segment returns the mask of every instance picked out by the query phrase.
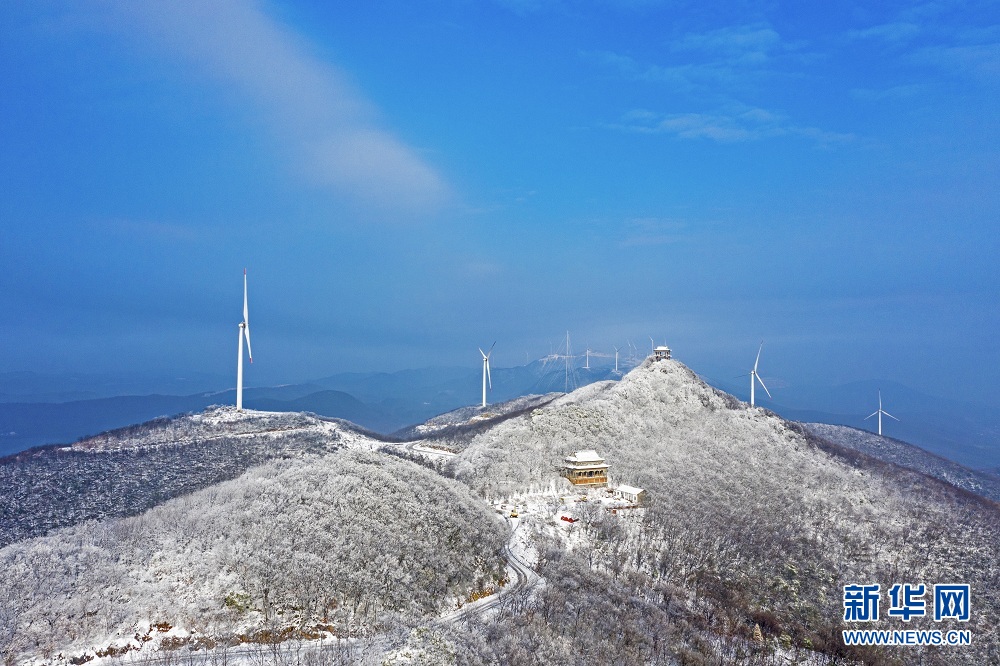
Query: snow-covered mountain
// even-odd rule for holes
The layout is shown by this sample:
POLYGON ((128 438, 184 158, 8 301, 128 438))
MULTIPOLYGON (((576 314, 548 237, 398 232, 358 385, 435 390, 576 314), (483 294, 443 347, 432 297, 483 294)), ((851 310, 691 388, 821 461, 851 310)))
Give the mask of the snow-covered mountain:
POLYGON ((484 408, 478 405, 459 408, 434 417, 423 423, 396 431, 393 436, 405 440, 428 439, 448 439, 459 436, 466 436, 474 430, 482 430, 500 421, 530 409, 534 409, 550 402, 562 393, 549 393, 542 395, 527 395, 502 402, 488 405, 484 408))
POLYGON ((923 473, 978 495, 1000 502, 1000 476, 970 469, 903 441, 852 427, 817 423, 805 423, 805 427, 813 434, 845 447, 859 451, 874 458, 923 473))
MULTIPOLYGON (((983 663, 997 654, 1000 619, 1000 516, 997 505, 922 475, 862 457, 845 455, 799 426, 712 389, 677 361, 648 361, 619 382, 596 383, 477 435, 451 463, 451 473, 487 497, 512 498, 530 489, 559 488, 554 471, 565 456, 578 449, 595 449, 606 458, 612 479, 646 489, 650 500, 639 529, 625 528, 620 521, 594 518, 589 538, 581 543, 590 568, 627 578, 627 592, 645 598, 649 589, 678 590, 704 612, 704 625, 719 633, 740 632, 757 624, 801 648, 818 647, 830 656, 876 659, 844 648, 838 633, 843 626, 842 586, 878 582, 886 589, 896 583, 968 583, 976 590, 977 610, 969 625, 979 641, 978 649, 942 651, 941 663, 983 663)), ((542 549, 570 547, 541 520, 537 528, 542 549)), ((932 623, 913 621, 912 626, 932 627, 932 623)), ((549 510, 558 510, 558 497, 549 510)))
MULTIPOLYGON (((519 405, 494 418, 470 424, 475 414, 453 413, 428 426, 426 435, 468 427, 448 442, 453 452, 377 439, 368 433, 308 416, 214 411, 107 434, 61 452, 70 463, 54 473, 27 466, 19 474, 49 479, 38 487, 49 493, 68 470, 102 458, 132 461, 74 477, 76 492, 116 497, 116 473, 134 472, 166 494, 84 522, 75 517, 53 532, 33 526, 0 551, 0 654, 0 659, 54 663, 134 648, 197 647, 206 659, 242 660, 236 644, 291 639, 367 637, 366 649, 348 654, 316 648, 315 663, 611 664, 742 663, 982 664, 997 660, 1000 642, 1000 506, 935 479, 865 456, 710 387, 677 361, 648 361, 617 382, 598 382, 562 396, 519 405), (968 629, 974 638, 968 647, 863 648, 843 645, 844 585, 880 583, 885 607, 893 584, 968 583, 973 593, 969 622, 945 626, 920 617, 908 623, 884 615, 876 629, 968 629), (556 471, 566 454, 594 448, 609 462, 612 481, 643 487, 648 496, 640 508, 629 508, 603 491, 573 489, 556 471), (259 452, 220 482, 211 482, 211 450, 225 460, 242 450, 259 452), (444 615, 466 600, 492 593, 506 578, 505 592, 482 614, 444 615), (202 480, 196 488, 172 492, 186 474, 202 480), (510 533, 493 509, 501 510, 515 528, 510 533)), ((22 492, 2 519, 31 522, 33 513, 21 511, 22 492)), ((277 646, 267 661, 257 653, 248 663, 277 663, 277 646)))
POLYGON ((0 461, 0 546, 88 520, 137 514, 164 501, 237 476, 271 459, 307 453, 323 454, 346 448, 374 449, 380 443, 370 434, 350 424, 326 420, 307 414, 273 413, 248 410, 241 413, 228 406, 194 414, 161 419, 104 433, 67 446, 34 449, 0 461))
MULTIPOLYGON (((347 427, 302 416, 237 412, 226 409, 109 434, 77 445, 69 452, 96 457, 118 453, 133 457, 130 469, 157 483, 142 453, 167 449, 183 453, 171 462, 195 474, 206 461, 186 456, 196 446, 218 447, 223 456, 241 448, 258 449, 263 461, 231 479, 182 494, 161 486, 157 504, 136 516, 83 521, 41 537, 20 540, 0 550, 0 660, 6 663, 65 663, 123 654, 141 648, 209 647, 331 635, 357 636, 401 622, 412 624, 453 608, 477 592, 494 588, 505 576, 500 553, 506 530, 504 522, 465 486, 398 457, 373 452, 381 443, 347 427)), ((100 487, 109 481, 93 472, 88 482, 100 487)), ((104 490, 104 500, 114 499, 115 490, 104 490)))

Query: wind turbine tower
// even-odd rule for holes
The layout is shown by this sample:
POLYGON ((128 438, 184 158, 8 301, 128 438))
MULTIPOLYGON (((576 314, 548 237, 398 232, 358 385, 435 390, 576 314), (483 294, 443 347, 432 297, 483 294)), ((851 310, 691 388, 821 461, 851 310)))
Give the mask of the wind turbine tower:
POLYGON ((762 350, 763 342, 762 340, 754 366, 750 373, 750 386, 751 390, 750 395, 750 402, 751 406, 755 406, 755 382, 759 382, 762 387, 770 398, 772 398, 766 386, 760 377, 757 371, 761 352, 762 350))
POLYGON ((239 325, 238 359, 237 382, 236 407, 238 411, 242 411, 243 394, 243 342, 245 337, 246 341, 247 351, 250 362, 252 363, 252 352, 250 344, 250 337, 248 319, 247 278, 246 273, 246 269, 244 269, 244 290, 243 319, 239 325))
POLYGON ((566 345, 565 366, 565 385, 564 392, 569 393, 570 364, 572 356, 571 352, 569 331, 567 329, 566 336, 566 345))
POLYGON ((481 407, 486 408, 487 388, 488 383, 491 391, 491 383, 489 358, 496 343, 495 341, 488 352, 483 352, 483 349, 479 348, 483 361, 482 406, 481 407))
POLYGON ((616 374, 620 374, 618 365, 619 357, 619 348, 616 346, 614 346, 615 354, 615 366, 614 373, 616 374))
POLYGON ((887 412, 882 409, 882 403, 880 389, 878 393, 879 403, 879 407, 877 411, 868 416, 865 420, 874 416, 878 415, 878 435, 882 437, 882 415, 887 416, 895 420, 899 421, 898 418, 893 416, 887 412))

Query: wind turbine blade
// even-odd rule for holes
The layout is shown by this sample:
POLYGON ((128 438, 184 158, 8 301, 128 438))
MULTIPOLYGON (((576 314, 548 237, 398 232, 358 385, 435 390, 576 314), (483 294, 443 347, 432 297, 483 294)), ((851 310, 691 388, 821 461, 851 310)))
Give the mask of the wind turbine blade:
POLYGON ((244 323, 248 323, 248 308, 247 285, 247 278, 246 269, 244 269, 244 296, 243 319, 244 323))
POLYGON ((489 388, 490 390, 492 389, 490 371, 490 366, 489 361, 487 355, 486 365, 486 369, 489 388))
POLYGON ((484 359, 488 358, 487 357, 487 355, 480 347, 479 350, 484 359))
POLYGON ((866 419, 863 420, 866 420, 875 416, 880 412, 877 411, 875 412, 864 418, 866 419))
POLYGON ((754 372, 756 373, 758 366, 763 344, 763 340, 760 345, 754 366, 754 372))
POLYGON ((901 421, 898 418, 882 410, 882 414, 884 414, 884 415, 894 419, 894 420, 901 421))
POLYGON ((496 340, 491 346, 489 350, 490 351, 486 353, 487 358, 491 355, 492 351, 496 344, 496 340))
POLYGON ((757 380, 764 389, 768 396, 768 397, 773 399, 766 386, 758 374, 753 375, 755 376, 757 380))
POLYGON ((248 357, 251 364, 252 362, 252 353, 250 343, 250 339, 249 326, 245 325, 243 329, 247 345, 248 357))

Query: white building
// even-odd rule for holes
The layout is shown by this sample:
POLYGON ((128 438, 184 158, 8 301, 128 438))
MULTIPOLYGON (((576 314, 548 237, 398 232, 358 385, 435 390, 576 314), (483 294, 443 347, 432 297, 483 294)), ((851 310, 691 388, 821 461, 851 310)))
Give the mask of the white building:
POLYGON ((614 495, 618 498, 631 504, 639 504, 646 496, 646 492, 644 489, 627 485, 620 485, 614 489, 614 495))

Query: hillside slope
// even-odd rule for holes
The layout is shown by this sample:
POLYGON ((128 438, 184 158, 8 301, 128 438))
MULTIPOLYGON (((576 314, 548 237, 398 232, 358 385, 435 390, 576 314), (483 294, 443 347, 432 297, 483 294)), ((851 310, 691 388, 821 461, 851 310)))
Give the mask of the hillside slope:
POLYGON ((863 453, 872 457, 920 472, 1000 503, 1000 477, 988 473, 970 469, 903 441, 852 427, 817 423, 804 423, 804 427, 811 433, 837 444, 863 453))
POLYGON ((0 549, 0 661, 7 663, 59 663, 139 648, 148 642, 163 648, 197 647, 333 635, 341 637, 365 635, 400 622, 411 624, 447 609, 476 590, 492 587, 504 574, 499 553, 507 533, 505 523, 475 499, 466 487, 399 458, 357 451, 303 452, 253 468, 238 478, 169 501, 138 516, 87 523, 0 549))
MULTIPOLYGON (((606 457, 613 479, 647 489, 651 498, 638 527, 624 527, 622 521, 592 511, 581 532, 589 569, 626 583, 625 593, 647 598, 650 590, 662 589, 665 598, 688 597, 687 609, 696 608, 701 628, 731 641, 694 648, 707 660, 731 659, 745 648, 754 625, 790 646, 873 663, 986 663, 997 656, 1000 631, 1000 515, 996 506, 952 487, 890 465, 846 455, 764 409, 752 408, 704 384, 688 369, 676 361, 647 362, 617 383, 593 384, 478 435, 452 463, 452 473, 488 497, 515 497, 532 487, 567 494, 568 486, 555 472, 562 458, 577 449, 596 449, 606 457), (886 591, 894 583, 969 583, 975 592, 973 619, 965 626, 976 634, 971 648, 847 649, 841 642, 843 585, 879 582, 886 591)), ((574 548, 561 540, 549 521, 538 519, 538 550, 574 548)), ((940 628, 928 620, 909 623, 917 628, 940 628)), ((541 629, 531 639, 546 641, 541 629)))
POLYGON ((156 420, 103 433, 68 446, 39 448, 0 460, 0 546, 88 520, 134 515, 170 499, 238 476, 251 467, 279 457, 307 452, 320 453, 346 448, 372 449, 378 444, 355 427, 302 414, 262 412, 221 407, 194 414, 156 420))

